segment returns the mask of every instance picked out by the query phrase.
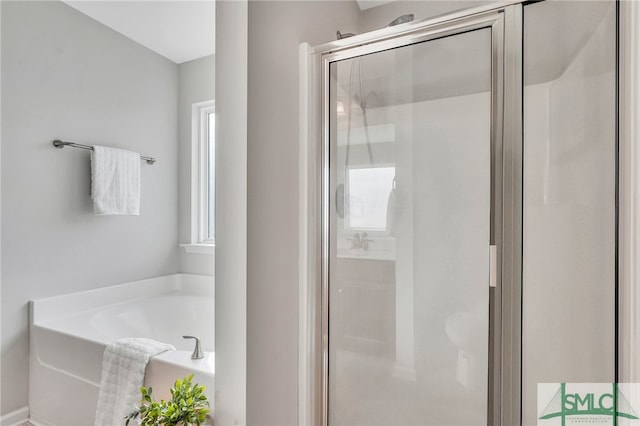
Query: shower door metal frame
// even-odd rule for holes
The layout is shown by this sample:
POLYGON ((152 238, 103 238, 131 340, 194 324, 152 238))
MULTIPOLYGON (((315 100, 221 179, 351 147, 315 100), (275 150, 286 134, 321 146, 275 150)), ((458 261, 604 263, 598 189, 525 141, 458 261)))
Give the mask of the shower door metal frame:
POLYGON ((310 346, 316 350, 315 365, 317 381, 312 390, 313 405, 321 412, 311 416, 323 426, 328 426, 329 339, 329 266, 330 170, 329 166, 330 144, 329 66, 333 62, 455 35, 485 28, 491 29, 491 154, 491 244, 497 246, 497 286, 490 292, 488 426, 511 426, 521 424, 521 325, 522 247, 522 7, 521 1, 510 1, 463 11, 427 20, 371 32, 319 46, 312 51, 318 58, 315 62, 320 66, 321 130, 321 144, 320 161, 317 167, 322 176, 317 202, 321 209, 321 218, 314 233, 318 238, 319 263, 317 268, 319 275, 317 283, 321 286, 320 303, 310 303, 311 311, 317 310, 315 332, 320 334, 314 339, 312 333, 310 346))

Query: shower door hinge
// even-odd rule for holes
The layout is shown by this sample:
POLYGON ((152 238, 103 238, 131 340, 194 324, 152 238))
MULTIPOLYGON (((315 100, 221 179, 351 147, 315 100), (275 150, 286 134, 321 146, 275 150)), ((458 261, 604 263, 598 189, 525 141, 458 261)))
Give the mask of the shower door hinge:
POLYGON ((489 283, 490 287, 497 287, 497 245, 490 245, 490 260, 489 279, 489 283))

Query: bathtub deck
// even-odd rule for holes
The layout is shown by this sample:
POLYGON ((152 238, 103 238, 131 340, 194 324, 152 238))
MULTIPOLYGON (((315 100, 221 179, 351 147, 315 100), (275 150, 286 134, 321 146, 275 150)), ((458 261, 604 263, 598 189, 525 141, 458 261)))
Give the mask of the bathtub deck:
POLYGON ((167 398, 175 380, 193 373, 195 382, 206 385, 208 399, 213 402, 215 381, 214 360, 214 316, 213 283, 210 277, 186 274, 176 274, 85 292, 32 301, 30 320, 30 362, 31 368, 29 396, 30 418, 35 425, 46 424, 60 426, 93 424, 99 391, 103 353, 107 345, 117 339, 128 337, 144 337, 172 344, 177 349, 152 357, 146 367, 145 386, 152 386, 155 398, 167 398), (201 337, 205 354, 205 359, 192 360, 193 342, 182 339, 183 334, 201 337), (75 410, 65 409, 73 405, 75 410))

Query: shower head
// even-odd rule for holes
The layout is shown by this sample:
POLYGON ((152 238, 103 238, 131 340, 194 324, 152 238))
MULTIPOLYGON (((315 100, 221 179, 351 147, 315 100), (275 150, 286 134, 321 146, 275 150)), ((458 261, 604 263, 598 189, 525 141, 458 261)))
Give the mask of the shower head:
POLYGON ((342 33, 338 30, 336 33, 336 36, 338 40, 345 38, 351 37, 355 35, 354 33, 342 33))
MULTIPOLYGON (((390 23, 386 27, 390 27, 405 23, 410 22, 414 20, 414 15, 412 14, 405 14, 395 19, 390 23)), ((342 33, 338 30, 336 33, 336 36, 337 40, 338 40, 354 36, 355 35, 357 34, 352 33, 342 33)))
POLYGON ((414 15, 412 14, 406 14, 397 18, 387 25, 387 27, 391 27, 397 25, 413 21, 414 19, 414 15))

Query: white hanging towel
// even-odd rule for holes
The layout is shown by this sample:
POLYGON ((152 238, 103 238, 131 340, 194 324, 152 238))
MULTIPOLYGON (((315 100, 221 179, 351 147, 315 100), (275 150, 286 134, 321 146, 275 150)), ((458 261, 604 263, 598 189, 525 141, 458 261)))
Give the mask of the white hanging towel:
POLYGON ((169 350, 176 350, 172 345, 144 338, 124 338, 116 341, 107 346, 103 355, 102 374, 95 422, 95 426, 123 426, 124 418, 133 411, 139 405, 141 398, 140 387, 143 386, 145 369, 150 357, 169 350))
POLYGON ((91 157, 91 187, 94 210, 97 215, 139 215, 140 205, 140 154, 120 149, 94 145, 91 157))

